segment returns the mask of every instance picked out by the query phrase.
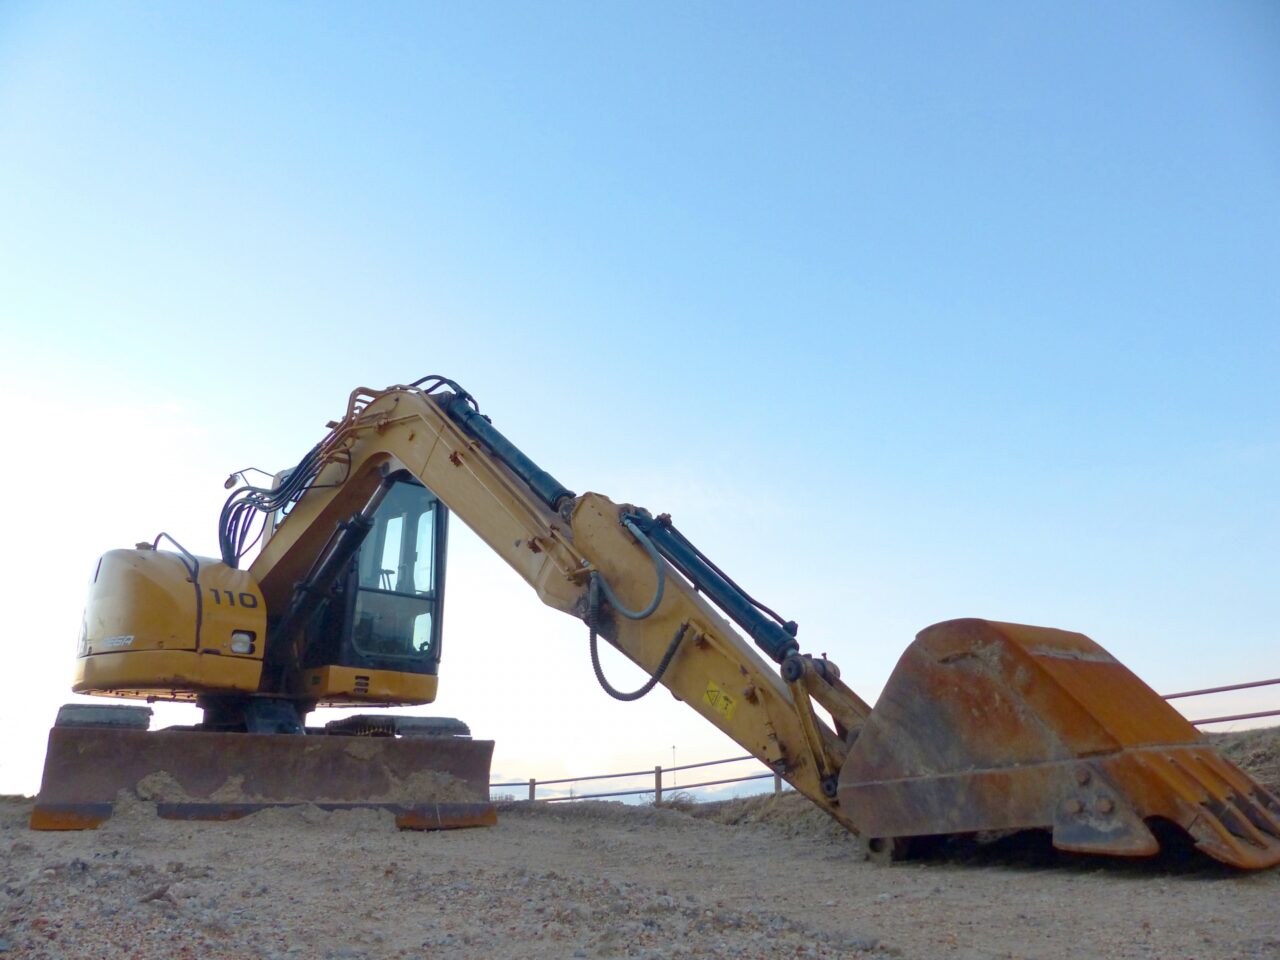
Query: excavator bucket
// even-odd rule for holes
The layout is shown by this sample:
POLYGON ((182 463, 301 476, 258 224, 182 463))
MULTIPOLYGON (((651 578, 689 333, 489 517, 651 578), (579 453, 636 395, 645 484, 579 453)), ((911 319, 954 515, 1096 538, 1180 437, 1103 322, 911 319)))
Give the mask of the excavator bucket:
POLYGON ((902 657, 842 767, 838 788, 839 805, 865 836, 883 842, 917 836, 1047 828, 1057 849, 1134 857, 1155 854, 1160 846, 1150 825, 1162 820, 1180 827, 1203 853, 1238 868, 1262 868, 1280 863, 1280 800, 1211 748, 1194 727, 1106 651, 1081 633, 963 618, 938 624, 923 630, 902 657))
POLYGON ((134 798, 155 803, 157 815, 172 820, 232 820, 266 808, 312 804, 325 810, 374 809, 390 811, 402 829, 441 829, 494 824, 497 816, 487 794, 493 742, 459 737, 303 735, 227 733, 173 729, 154 731, 107 726, 58 725, 51 730, 42 784, 30 821, 33 829, 61 830, 95 828, 110 817, 118 800, 134 798))

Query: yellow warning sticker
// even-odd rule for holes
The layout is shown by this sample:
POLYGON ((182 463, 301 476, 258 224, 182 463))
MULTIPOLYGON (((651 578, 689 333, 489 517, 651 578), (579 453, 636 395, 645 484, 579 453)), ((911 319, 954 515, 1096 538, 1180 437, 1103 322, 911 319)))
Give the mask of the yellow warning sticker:
POLYGON ((730 696, 714 682, 709 682, 704 695, 704 700, 715 710, 720 713, 727 719, 731 719, 736 708, 736 700, 730 696))

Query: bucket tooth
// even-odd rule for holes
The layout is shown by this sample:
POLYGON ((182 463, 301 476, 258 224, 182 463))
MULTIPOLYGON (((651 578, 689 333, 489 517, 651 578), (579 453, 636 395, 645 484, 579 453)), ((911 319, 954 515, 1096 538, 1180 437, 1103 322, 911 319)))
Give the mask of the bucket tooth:
POLYGON ((1277 807, 1275 796, 1204 744, 1196 746, 1149 751, 1135 758, 1127 789, 1143 798, 1144 805, 1151 811, 1147 816, 1160 816, 1176 824, 1187 833, 1202 852, 1221 861, 1241 868, 1263 868, 1280 862, 1280 818, 1273 812, 1277 807))
POLYGON ((1236 867, 1257 868, 1280 864, 1280 802, 1241 770, 1217 754, 1197 730, 1145 684, 1088 637, 1059 630, 970 619, 944 622, 925 629, 904 653, 842 768, 838 795, 842 811, 864 836, 891 837, 1051 828, 1055 846, 1065 850, 1141 857, 1158 852, 1158 841, 1145 822, 1160 817, 1184 829, 1205 854, 1236 867))
POLYGON ((119 795, 155 801, 158 816, 171 819, 227 820, 241 817, 266 808, 312 804, 326 810, 375 809, 390 811, 405 829, 441 829, 494 824, 497 815, 487 793, 493 742, 459 738, 310 736, 173 730, 147 731, 116 728, 60 726, 51 730, 41 790, 32 811, 31 826, 36 829, 59 830, 95 828, 111 816, 119 795))

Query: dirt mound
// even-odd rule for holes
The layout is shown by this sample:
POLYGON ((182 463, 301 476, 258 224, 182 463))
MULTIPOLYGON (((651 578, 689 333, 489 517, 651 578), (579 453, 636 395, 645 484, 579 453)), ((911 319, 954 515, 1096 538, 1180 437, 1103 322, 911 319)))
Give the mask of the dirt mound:
MULTIPOLYGON (((191 795, 169 771, 160 770, 150 774, 138 781, 133 791, 140 800, 163 802, 195 802, 208 801, 219 803, 275 802, 280 803, 332 803, 345 801, 341 796, 295 794, 278 790, 267 797, 245 788, 245 777, 240 775, 231 776, 212 792, 201 796, 191 795)), ((458 802, 475 802, 482 799, 463 781, 443 771, 421 770, 403 778, 388 774, 386 788, 363 798, 369 802, 418 804, 458 802)), ((358 744, 348 748, 348 752, 364 745, 358 744)), ((370 756, 377 756, 376 745, 370 756)))
POLYGON ((789 837, 807 836, 824 838, 836 842, 853 841, 848 831, 809 800, 795 791, 788 791, 778 795, 761 795, 730 800, 699 803, 677 802, 677 808, 690 816, 732 826, 747 825, 760 825, 789 837))
POLYGON ((245 829, 280 834, 292 830, 306 830, 311 827, 316 827, 326 832, 368 835, 390 835, 397 832, 394 814, 386 810, 362 809, 327 811, 312 804, 300 804, 296 806, 267 808, 243 818, 240 825, 245 829))
POLYGON ((1274 793, 1280 793, 1280 727, 1268 727, 1259 729, 1210 735, 1209 740, 1214 747, 1274 793))
MULTIPOLYGON (((626 804, 616 801, 595 801, 553 802, 539 801, 531 804, 526 801, 515 801, 498 804, 500 816, 526 813, 542 819, 550 819, 564 822, 591 821, 641 826, 677 827, 687 822, 689 811, 682 807, 676 808, 667 806, 655 807, 649 804, 626 804)), ((707 805, 694 803, 694 808, 707 805)))

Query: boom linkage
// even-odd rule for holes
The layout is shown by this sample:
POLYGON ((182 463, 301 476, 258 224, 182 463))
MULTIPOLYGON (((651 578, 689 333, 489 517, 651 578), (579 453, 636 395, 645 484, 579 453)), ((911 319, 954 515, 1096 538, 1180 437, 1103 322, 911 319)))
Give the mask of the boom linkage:
POLYGON ((333 528, 365 509, 386 476, 404 468, 423 483, 534 588, 545 604, 588 621, 592 576, 601 577, 617 602, 598 605, 597 632, 652 676, 667 664, 658 681, 850 829, 855 829, 835 800, 835 781, 851 740, 870 708, 841 683, 834 664, 799 653, 794 626, 756 602, 675 529, 670 520, 592 493, 577 496, 531 460, 481 415, 466 392, 443 380, 453 391, 400 386, 381 391, 354 390, 346 414, 319 448, 325 461, 314 481, 279 526, 251 567, 271 609, 288 609, 290 595, 333 528), (655 559, 665 567, 666 588, 657 605, 639 620, 617 615, 618 603, 640 610, 655 593, 655 559), (782 667, 783 677, 747 644, 719 611, 734 619, 761 650, 782 667), (647 538, 662 558, 652 556, 639 539, 647 538), (818 715, 816 705, 831 713, 831 724, 818 715))

